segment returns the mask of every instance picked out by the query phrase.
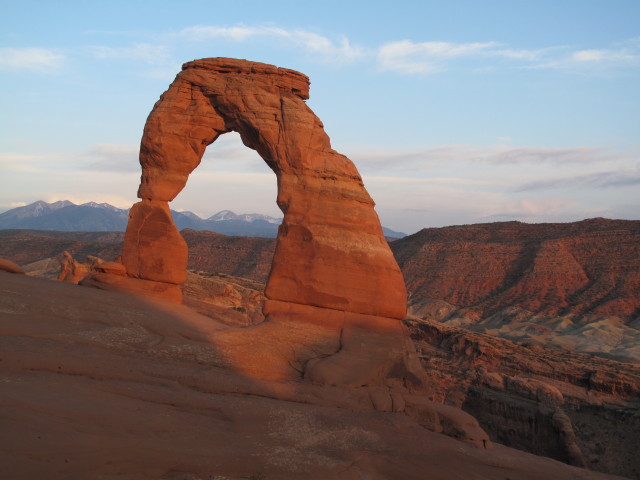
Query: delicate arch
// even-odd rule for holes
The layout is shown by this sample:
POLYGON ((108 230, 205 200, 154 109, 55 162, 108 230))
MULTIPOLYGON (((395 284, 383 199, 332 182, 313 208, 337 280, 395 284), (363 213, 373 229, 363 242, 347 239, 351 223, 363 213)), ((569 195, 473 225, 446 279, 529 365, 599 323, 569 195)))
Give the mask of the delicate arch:
POLYGON ((185 279, 187 254, 186 245, 172 221, 167 204, 185 187, 189 175, 199 164, 206 148, 222 134, 236 130, 245 145, 257 151, 277 176, 277 202, 285 217, 278 233, 276 250, 265 293, 270 303, 266 310, 286 309, 288 304, 308 305, 342 311, 402 319, 406 313, 406 291, 401 273, 384 237, 374 206, 353 163, 332 149, 321 122, 307 106, 309 79, 301 73, 265 64, 225 58, 207 58, 186 63, 169 88, 161 97, 147 119, 140 149, 142 175, 138 195, 142 199, 131 210, 122 257, 128 276, 140 280, 141 288, 179 300, 179 286, 185 279))

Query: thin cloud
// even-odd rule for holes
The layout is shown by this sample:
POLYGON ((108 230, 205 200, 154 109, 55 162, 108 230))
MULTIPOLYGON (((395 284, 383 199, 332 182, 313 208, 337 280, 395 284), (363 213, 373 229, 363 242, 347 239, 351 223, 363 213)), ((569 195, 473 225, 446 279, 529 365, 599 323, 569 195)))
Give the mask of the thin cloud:
POLYGON ((105 143, 93 146, 84 156, 89 162, 85 168, 88 170, 118 172, 135 172, 140 171, 140 165, 138 161, 139 145, 131 144, 115 144, 105 143))
POLYGON ((113 47, 97 46, 89 47, 89 51, 95 59, 113 59, 139 61, 153 65, 166 63, 171 60, 167 47, 163 45, 157 45, 146 43, 136 43, 127 47, 113 47))
MULTIPOLYGON (((239 135, 235 131, 220 136, 212 145, 207 147, 200 165, 195 172, 219 174, 221 172, 272 173, 257 152, 243 145, 239 135)), ((139 162, 139 144, 124 144, 102 143, 93 146, 79 157, 84 161, 81 169, 90 171, 113 172, 139 172, 141 168, 139 162)), ((13 155, 0 153, 0 166, 4 162, 12 164, 18 159, 13 155)), ((25 160, 31 160, 31 157, 25 156, 25 160)))
POLYGON ((540 148, 532 147, 530 148, 502 148, 486 154, 485 160, 491 163, 498 164, 535 164, 544 163, 563 164, 580 163, 578 164, 595 163, 619 159, 625 155, 608 152, 601 148, 585 147, 563 148, 540 148))
POLYGON ((515 189, 515 192, 527 192, 543 190, 574 188, 596 188, 600 189, 605 188, 617 188, 632 187, 640 184, 640 167, 634 171, 630 170, 606 171, 568 177, 559 177, 531 182, 521 185, 515 189))
POLYGON ((27 48, 12 48, 6 47, 0 49, 0 69, 7 70, 28 70, 43 73, 50 73, 59 69, 63 64, 65 60, 65 56, 59 53, 49 49, 31 47, 27 48))
POLYGON ((541 56, 539 62, 532 63, 531 68, 537 68, 599 73, 610 70, 627 67, 637 67, 640 63, 640 38, 634 38, 606 47, 590 49, 584 49, 568 47, 560 47, 550 51, 548 55, 541 56))
POLYGON ((536 49, 521 49, 493 41, 485 42, 456 43, 446 42, 416 42, 409 40, 388 42, 379 47, 376 55, 379 68, 386 71, 392 71, 403 74, 431 74, 445 71, 456 59, 483 60, 485 68, 494 67, 497 60, 512 66, 522 68, 557 69, 598 72, 602 70, 627 66, 637 66, 640 62, 640 40, 632 39, 607 48, 584 49, 561 46, 553 46, 536 49))
MULTIPOLYGON (((360 46, 344 35, 327 36, 307 29, 289 29, 271 25, 240 25, 231 26, 211 25, 197 25, 184 28, 176 32, 155 36, 154 43, 139 43, 124 47, 90 47, 94 57, 102 59, 129 59, 155 65, 171 64, 172 68, 179 64, 169 54, 178 42, 205 43, 213 40, 239 43, 258 42, 267 43, 274 48, 297 49, 312 58, 336 65, 347 65, 364 59, 376 65, 380 71, 387 71, 407 75, 430 75, 445 71, 455 66, 459 68, 472 68, 479 71, 491 71, 498 67, 503 68, 554 69, 568 72, 601 74, 617 68, 640 65, 640 38, 634 38, 614 44, 587 49, 577 46, 555 45, 527 49, 493 40, 479 42, 417 41, 409 39, 389 41, 380 45, 360 46)), ((165 77, 165 71, 161 70, 155 74, 165 77)))
POLYGON ((602 63, 629 64, 637 62, 640 58, 637 51, 633 51, 627 48, 615 50, 609 49, 580 50, 572 53, 569 58, 571 61, 581 63, 602 63))
POLYGON ((620 161, 632 161, 638 156, 632 152, 618 152, 607 150, 603 148, 585 147, 559 148, 523 147, 494 146, 490 147, 478 147, 466 145, 444 145, 420 150, 402 152, 360 151, 351 152, 350 155, 357 163, 365 168, 400 168, 410 166, 421 166, 426 169, 435 164, 471 162, 498 165, 526 165, 549 164, 559 165, 578 164, 584 165, 620 161))
POLYGON ((499 44, 495 42, 478 43, 480 42, 459 44, 447 42, 424 42, 418 43, 407 40, 386 43, 379 48, 377 54, 378 63, 382 70, 390 70, 408 74, 427 74, 443 70, 445 61, 456 58, 473 56, 487 52, 499 44))
POLYGON ((554 215, 566 210, 577 205, 575 200, 558 199, 552 198, 550 199, 525 199, 513 201, 513 200, 506 202, 505 211, 498 213, 492 214, 491 217, 502 217, 507 216, 521 218, 534 218, 546 215, 554 215))
POLYGON ((497 49, 492 53, 497 57, 503 57, 506 59, 510 59, 524 61, 533 61, 537 60, 542 56, 547 53, 552 49, 547 48, 534 50, 522 49, 517 49, 505 48, 503 49, 497 49))
POLYGON ((578 72, 587 72, 598 73, 614 69, 626 67, 631 67, 640 65, 640 50, 633 51, 628 49, 591 49, 589 50, 578 50, 569 52, 565 55, 554 58, 546 58, 541 63, 533 64, 529 67, 541 69, 572 70, 578 72))
POLYGON ((240 135, 236 132, 229 132, 218 137, 212 145, 208 146, 205 155, 206 157, 217 158, 223 158, 232 160, 241 159, 248 159, 259 158, 258 153, 250 148, 245 146, 242 142, 240 135))
POLYGON ((180 31, 175 35, 196 42, 202 42, 213 39, 223 39, 236 42, 244 42, 254 39, 262 38, 278 40, 284 40, 311 54, 318 55, 324 59, 340 63, 350 63, 365 55, 365 49, 351 44, 348 38, 344 36, 340 37, 339 41, 334 41, 317 33, 301 29, 289 30, 277 27, 267 26, 239 26, 229 27, 200 25, 188 27, 180 31))
POLYGON ((43 165, 46 164, 46 159, 42 156, 36 155, 22 154, 7 152, 0 152, 0 167, 5 174, 12 173, 38 174, 44 171, 43 165))
POLYGON ((370 175, 363 175, 364 184, 389 185, 417 185, 426 188, 437 186, 443 186, 448 187, 460 185, 466 186, 471 185, 483 185, 487 183, 486 181, 473 178, 457 177, 450 176, 448 177, 427 177, 429 178, 417 177, 387 176, 370 175))

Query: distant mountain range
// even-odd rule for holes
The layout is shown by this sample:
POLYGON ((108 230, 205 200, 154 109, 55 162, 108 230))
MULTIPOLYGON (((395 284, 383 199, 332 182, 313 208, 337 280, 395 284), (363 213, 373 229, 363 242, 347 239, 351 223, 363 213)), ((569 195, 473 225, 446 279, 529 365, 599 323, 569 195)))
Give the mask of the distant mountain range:
MULTIPOLYGON (((65 200, 52 203, 40 201, 24 206, 15 208, 0 214, 0 229, 26 229, 56 231, 125 231, 128 219, 128 210, 118 208, 106 203, 89 202, 79 205, 65 200)), ((205 219, 189 211, 179 212, 171 210, 174 221, 178 229, 206 230, 227 235, 239 236, 275 238, 282 218, 276 218, 261 214, 236 214, 229 210, 223 210, 205 219)), ((406 234, 383 227, 383 232, 387 238, 404 238, 406 234)))

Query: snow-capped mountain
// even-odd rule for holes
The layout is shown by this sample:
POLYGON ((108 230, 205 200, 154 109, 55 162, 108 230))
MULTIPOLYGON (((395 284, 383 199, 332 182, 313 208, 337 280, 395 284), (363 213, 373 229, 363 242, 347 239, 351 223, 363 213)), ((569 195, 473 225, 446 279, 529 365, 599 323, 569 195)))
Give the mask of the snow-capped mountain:
POLYGON ((282 218, 276 218, 269 216, 261 214, 254 213, 246 214, 241 214, 239 215, 229 210, 223 210, 206 219, 206 220, 211 221, 238 220, 248 222, 253 222, 257 220, 261 220, 273 224, 278 224, 278 225, 282 222, 282 218))
MULTIPOLYGON (((25 206, 12 209, 0 214, 0 229, 22 229, 68 231, 125 231, 128 220, 128 210, 118 208, 106 203, 89 202, 79 205, 65 200, 52 203, 41 201, 25 206)), ((276 237, 282 218, 276 218, 261 214, 237 214, 229 210, 223 210, 205 219, 189 211, 172 211, 173 219, 178 229, 207 230, 227 235, 257 237, 276 237)), ((403 238, 405 234, 382 227, 386 237, 403 238)))
POLYGON ((14 208, 0 215, 1 218, 6 219, 10 219, 9 218, 17 220, 25 218, 30 218, 39 217, 50 214, 50 213, 73 204, 72 202, 65 200, 51 203, 47 203, 43 201, 38 201, 28 205, 14 208))
MULTIPOLYGON (((110 211, 117 212, 129 211, 124 209, 120 209, 114 206, 107 203, 86 202, 88 203, 81 204, 80 206, 85 207, 98 208, 102 208, 110 211)), ((71 201, 67 203, 71 204, 71 201)))
MULTIPOLYGON (((65 200, 52 203, 38 201, 26 206, 15 208, 0 214, 0 229, 22 229, 72 231, 125 231, 128 219, 128 210, 118 208, 107 203, 88 202, 80 205, 65 200)), ((237 214, 228 210, 223 210, 205 220, 191 211, 171 211, 172 215, 178 229, 190 228, 196 230, 208 230, 228 235, 273 237, 277 236, 277 229, 282 220, 261 214, 237 214)))

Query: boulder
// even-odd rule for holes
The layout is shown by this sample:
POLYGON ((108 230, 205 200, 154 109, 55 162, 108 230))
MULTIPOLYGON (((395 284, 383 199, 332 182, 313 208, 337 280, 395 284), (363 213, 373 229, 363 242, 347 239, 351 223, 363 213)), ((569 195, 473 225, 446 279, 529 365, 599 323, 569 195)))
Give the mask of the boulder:
POLYGON ((24 274, 25 273, 23 269, 17 264, 9 260, 4 259, 0 258, 0 271, 4 271, 10 273, 24 274))

